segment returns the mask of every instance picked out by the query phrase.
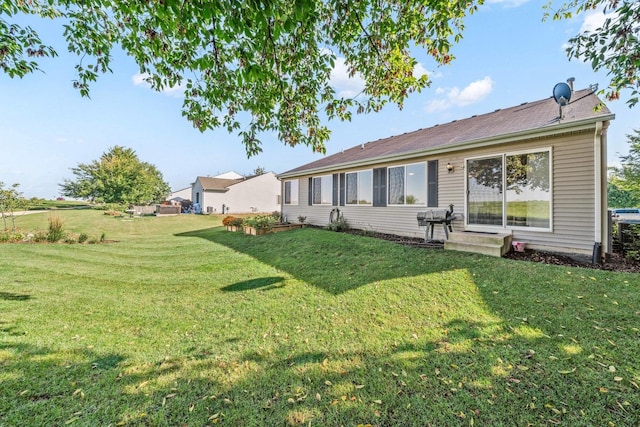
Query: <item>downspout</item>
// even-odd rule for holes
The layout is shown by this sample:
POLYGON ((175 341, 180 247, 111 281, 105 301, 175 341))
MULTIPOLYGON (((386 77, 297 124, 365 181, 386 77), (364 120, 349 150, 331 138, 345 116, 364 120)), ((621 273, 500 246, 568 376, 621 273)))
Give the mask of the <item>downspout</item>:
POLYGON ((282 221, 284 222, 284 211, 285 203, 284 197, 285 199, 284 181, 280 179, 278 179, 280 184, 280 216, 282 221))
POLYGON ((592 258, 592 263, 596 264, 601 262, 603 248, 606 254, 608 247, 602 248, 604 241, 606 246, 607 239, 603 237, 604 228, 603 225, 604 221, 603 219, 606 214, 606 193, 607 189, 606 182, 606 146, 602 146, 606 141, 606 132, 603 131, 607 128, 602 122, 597 122, 594 135, 594 177, 595 181, 594 208, 595 223, 594 238, 594 244, 592 258))

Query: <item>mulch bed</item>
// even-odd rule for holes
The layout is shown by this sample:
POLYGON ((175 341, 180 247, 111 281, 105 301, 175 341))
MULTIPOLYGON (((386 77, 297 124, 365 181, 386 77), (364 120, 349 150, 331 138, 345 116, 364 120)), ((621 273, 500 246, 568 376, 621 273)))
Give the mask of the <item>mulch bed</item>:
MULTIPOLYGON (((547 264, 587 268, 601 270, 623 272, 640 273, 640 262, 630 260, 626 260, 622 254, 618 252, 614 252, 605 263, 599 264, 593 264, 589 261, 572 257, 567 255, 533 250, 528 249, 523 252, 516 252, 512 250, 503 257, 518 261, 522 261, 539 262, 547 264)), ((350 230, 346 233, 357 235, 363 235, 382 239, 407 246, 437 249, 443 249, 443 241, 425 242, 423 238, 413 238, 387 234, 356 230, 350 230)))

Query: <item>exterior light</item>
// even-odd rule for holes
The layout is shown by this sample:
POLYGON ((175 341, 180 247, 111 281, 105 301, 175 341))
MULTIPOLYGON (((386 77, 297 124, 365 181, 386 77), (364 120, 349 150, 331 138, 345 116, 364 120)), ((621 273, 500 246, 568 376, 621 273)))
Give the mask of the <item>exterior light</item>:
POLYGON ((450 163, 448 162, 446 166, 448 173, 452 173, 454 170, 454 166, 450 163))

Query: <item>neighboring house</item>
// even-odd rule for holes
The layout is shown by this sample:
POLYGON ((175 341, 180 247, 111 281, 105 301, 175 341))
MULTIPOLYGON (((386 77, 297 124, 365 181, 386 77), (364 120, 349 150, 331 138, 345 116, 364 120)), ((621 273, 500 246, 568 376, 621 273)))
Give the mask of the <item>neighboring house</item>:
MULTIPOLYGON (((609 252, 607 210, 607 173, 606 143, 607 127, 614 116, 606 106, 596 109, 600 101, 591 89, 572 92, 570 103, 560 109, 553 97, 363 144, 280 174, 283 196, 282 211, 290 220, 305 215, 307 223, 324 226, 340 211, 350 227, 412 237, 424 237, 424 229, 419 227, 416 218, 418 212, 447 210, 452 203, 457 217, 453 223, 454 235, 463 231, 508 234, 514 240, 526 242, 528 248, 560 252, 596 255, 609 252)), ((444 229, 436 227, 436 238, 444 239, 444 229)))
POLYGON ((166 200, 168 201, 175 202, 181 202, 185 200, 191 200, 192 191, 192 187, 188 187, 186 188, 174 191, 170 193, 166 200))
POLYGON ((226 179, 242 179, 246 178, 244 176, 233 171, 228 171, 230 172, 223 173, 215 176, 215 178, 226 179))
POLYGON ((240 175, 225 174, 214 177, 197 177, 191 188, 191 198, 196 212, 225 214, 230 213, 254 213, 258 212, 269 213, 280 210, 280 184, 276 176, 272 171, 264 174, 244 178, 240 175), (239 176, 234 178, 224 178, 220 176, 239 176))

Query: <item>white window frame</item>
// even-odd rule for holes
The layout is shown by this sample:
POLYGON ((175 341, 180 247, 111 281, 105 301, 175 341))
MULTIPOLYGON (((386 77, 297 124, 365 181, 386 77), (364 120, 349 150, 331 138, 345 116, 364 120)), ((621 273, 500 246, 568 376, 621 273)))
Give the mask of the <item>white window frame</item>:
POLYGON ((321 175, 312 177, 312 205, 317 206, 325 206, 333 204, 333 175, 321 175), (316 203, 315 192, 315 185, 316 179, 321 179, 320 192, 320 203, 316 203), (323 189, 328 189, 328 193, 329 194, 325 195, 323 189))
POLYGON ((344 188, 345 206, 373 206, 373 169, 367 169, 365 170, 353 171, 345 173, 345 183, 344 188), (361 203, 361 199, 362 189, 360 175, 364 173, 369 173, 370 179, 370 185, 368 190, 368 194, 370 198, 369 203, 361 203), (350 203, 348 199, 348 176, 354 174, 356 175, 356 203, 350 203))
POLYGON ((284 182, 284 192, 283 196, 284 204, 290 206, 299 205, 299 180, 295 179, 296 180, 288 180, 284 182), (289 191, 290 198, 288 201, 286 196, 287 192, 286 189, 288 183, 290 188, 289 191))
MULTIPOLYGON (((502 193, 503 226, 493 225, 469 224, 465 219, 465 228, 469 230, 486 230, 490 229, 507 230, 532 231, 537 232, 552 232, 554 228, 553 221, 553 175, 553 151, 552 147, 539 147, 513 151, 504 152, 466 158, 464 159, 465 169, 468 161, 496 157, 502 157, 502 171, 503 169, 502 181, 503 195, 502 193), (507 225, 507 157, 528 154, 539 153, 542 152, 549 152, 549 199, 549 227, 534 227, 511 225, 507 225)), ((465 178, 465 194, 468 194, 468 180, 465 178)), ((465 195, 465 213, 468 209, 467 204, 469 199, 465 195)), ((469 215, 464 215, 467 219, 469 215)))
POLYGON ((410 207, 423 206, 427 206, 429 198, 428 191, 428 162, 418 162, 412 163, 389 166, 387 168, 387 206, 406 206, 410 207), (424 190, 424 200, 419 203, 411 204, 406 204, 407 196, 407 167, 415 166, 418 165, 422 165, 424 169, 424 179, 422 183, 424 190), (403 168, 403 203, 391 203, 390 190, 391 192, 391 174, 389 170, 395 168, 399 168, 403 168))

